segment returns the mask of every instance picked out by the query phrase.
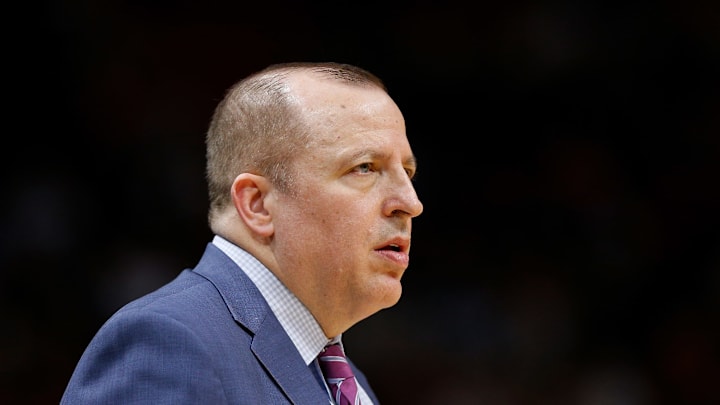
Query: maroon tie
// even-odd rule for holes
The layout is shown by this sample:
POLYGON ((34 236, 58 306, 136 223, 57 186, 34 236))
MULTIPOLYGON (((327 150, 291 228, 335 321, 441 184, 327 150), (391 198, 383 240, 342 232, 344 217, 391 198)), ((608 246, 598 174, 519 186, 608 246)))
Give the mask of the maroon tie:
POLYGON ((334 401, 339 405, 356 405, 360 404, 358 393, 358 388, 355 379, 355 377, 339 344, 334 344, 326 347, 318 356, 319 363, 327 383, 330 388, 334 401))

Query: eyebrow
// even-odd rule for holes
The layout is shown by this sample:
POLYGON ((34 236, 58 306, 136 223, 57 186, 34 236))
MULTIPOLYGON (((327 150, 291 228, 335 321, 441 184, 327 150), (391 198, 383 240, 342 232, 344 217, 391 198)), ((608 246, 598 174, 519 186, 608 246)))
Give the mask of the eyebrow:
MULTIPOLYGON (((352 154, 348 157, 348 161, 353 161, 358 160, 364 157, 368 157, 374 160, 386 160, 389 158, 389 154, 385 153, 377 152, 366 149, 363 149, 352 154)), ((417 170, 417 158, 413 155, 402 161, 404 166, 411 166, 417 170)))

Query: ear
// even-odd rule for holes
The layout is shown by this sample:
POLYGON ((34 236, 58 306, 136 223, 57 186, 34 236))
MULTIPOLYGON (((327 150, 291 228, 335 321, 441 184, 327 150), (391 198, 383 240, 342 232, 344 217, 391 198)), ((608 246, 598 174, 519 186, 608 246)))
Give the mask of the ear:
POLYGON ((268 194, 271 188, 271 184, 265 177, 248 173, 242 173, 236 177, 231 188, 231 194, 236 211, 246 226, 256 234, 263 237, 268 237, 272 235, 274 231, 272 217, 265 205, 268 194))

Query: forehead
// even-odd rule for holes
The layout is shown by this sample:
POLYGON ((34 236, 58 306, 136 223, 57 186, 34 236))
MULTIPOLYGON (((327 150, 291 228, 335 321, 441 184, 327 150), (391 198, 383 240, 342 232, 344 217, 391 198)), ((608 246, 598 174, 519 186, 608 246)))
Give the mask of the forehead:
POLYGON ((305 122, 313 133, 313 138, 322 143, 332 143, 338 141, 341 135, 383 132, 391 130, 396 131, 402 131, 404 137, 405 125, 403 115, 395 103, 385 91, 373 86, 352 85, 308 75, 304 75, 294 78, 292 85, 297 103, 305 122))
POLYGON ((310 146, 319 153, 333 154, 339 157, 358 156, 380 158, 395 154, 411 154, 410 147, 406 136, 404 119, 396 105, 388 98, 379 98, 374 100, 366 100, 359 102, 355 100, 333 104, 329 104, 313 111, 311 115, 310 128, 312 132, 310 146))
POLYGON ((402 160, 412 160, 412 153, 406 136, 404 118, 399 108, 387 93, 382 89, 372 86, 351 85, 306 74, 294 76, 291 81, 292 92, 310 135, 304 147, 306 156, 315 156, 311 160, 300 159, 306 163, 324 166, 331 162, 346 161, 350 164, 353 159, 369 158, 378 159, 397 156, 402 160))

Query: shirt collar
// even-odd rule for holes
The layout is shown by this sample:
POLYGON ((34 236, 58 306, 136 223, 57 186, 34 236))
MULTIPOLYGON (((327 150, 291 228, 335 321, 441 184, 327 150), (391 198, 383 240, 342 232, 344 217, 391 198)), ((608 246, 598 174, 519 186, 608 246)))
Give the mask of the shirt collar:
POLYGON ((317 321, 303 303, 264 265, 248 252, 216 234, 211 242, 235 262, 239 267, 251 280, 256 286, 267 302, 273 313, 288 335, 307 365, 312 362, 328 343, 341 343, 341 334, 329 340, 325 335, 317 321))

